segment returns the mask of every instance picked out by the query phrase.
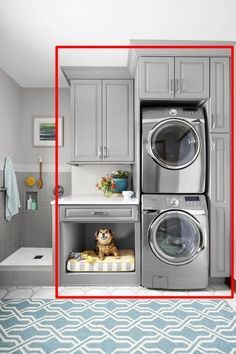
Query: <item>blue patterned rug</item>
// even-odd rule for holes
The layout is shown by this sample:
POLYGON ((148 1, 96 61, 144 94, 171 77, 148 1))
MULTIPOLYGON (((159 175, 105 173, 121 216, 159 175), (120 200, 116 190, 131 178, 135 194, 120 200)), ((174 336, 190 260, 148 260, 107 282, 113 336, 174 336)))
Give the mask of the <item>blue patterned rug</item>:
POLYGON ((142 301, 106 300, 89 301, 79 300, 1 300, 0 305, 0 353, 24 354, 33 353, 52 353, 63 354, 67 353, 100 354, 159 353, 165 354, 174 353, 199 353, 203 354, 210 353, 236 353, 236 314, 225 301, 154 301, 146 300, 142 301))

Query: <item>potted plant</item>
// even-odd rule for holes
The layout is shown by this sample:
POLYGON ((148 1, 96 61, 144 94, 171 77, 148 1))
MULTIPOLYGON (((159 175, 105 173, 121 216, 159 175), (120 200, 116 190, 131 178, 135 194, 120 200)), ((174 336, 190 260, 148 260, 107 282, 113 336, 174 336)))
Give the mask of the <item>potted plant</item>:
POLYGON ((120 193, 123 191, 127 190, 128 184, 128 177, 130 176, 130 172, 128 171, 122 170, 118 170, 112 172, 111 176, 114 182, 115 186, 115 187, 113 190, 114 193, 120 193))
POLYGON ((110 176, 106 176, 108 177, 102 177, 100 181, 96 184, 96 186, 98 190, 102 190, 104 194, 104 196, 111 197, 114 192, 115 187, 115 183, 112 177, 110 176))

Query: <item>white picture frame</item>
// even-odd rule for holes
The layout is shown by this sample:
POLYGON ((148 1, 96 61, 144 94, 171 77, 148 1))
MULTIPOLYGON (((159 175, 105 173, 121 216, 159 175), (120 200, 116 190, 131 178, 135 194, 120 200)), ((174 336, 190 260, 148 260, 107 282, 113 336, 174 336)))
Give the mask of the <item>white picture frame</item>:
MULTIPOLYGON (((33 120, 33 146, 38 147, 55 147, 55 118, 53 117, 34 117, 33 120)), ((58 117, 58 146, 61 147, 63 146, 63 117, 58 117)))

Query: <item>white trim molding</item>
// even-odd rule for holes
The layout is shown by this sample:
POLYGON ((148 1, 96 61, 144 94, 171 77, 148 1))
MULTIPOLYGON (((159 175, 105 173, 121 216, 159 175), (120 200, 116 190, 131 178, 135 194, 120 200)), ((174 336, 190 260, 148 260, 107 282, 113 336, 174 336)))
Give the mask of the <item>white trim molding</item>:
MULTIPOLYGON (((18 172, 39 172, 39 165, 37 164, 19 164, 15 163, 14 166, 15 171, 18 172)), ((43 164, 43 172, 55 172, 55 164, 43 164)), ((60 164, 58 167, 59 172, 71 172, 71 166, 67 164, 60 164)), ((0 162, 0 170, 3 170, 4 168, 4 162, 0 162)))

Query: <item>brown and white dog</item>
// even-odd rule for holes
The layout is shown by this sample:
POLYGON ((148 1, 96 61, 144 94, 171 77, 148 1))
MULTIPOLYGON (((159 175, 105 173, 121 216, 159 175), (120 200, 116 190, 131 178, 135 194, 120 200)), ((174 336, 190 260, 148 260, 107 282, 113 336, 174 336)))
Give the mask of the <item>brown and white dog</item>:
POLYGON ((100 260, 104 260, 106 256, 110 255, 114 255, 116 258, 120 258, 120 255, 116 244, 114 238, 114 233, 109 229, 100 229, 95 232, 96 241, 96 252, 98 255, 100 260))

